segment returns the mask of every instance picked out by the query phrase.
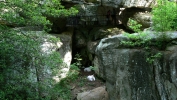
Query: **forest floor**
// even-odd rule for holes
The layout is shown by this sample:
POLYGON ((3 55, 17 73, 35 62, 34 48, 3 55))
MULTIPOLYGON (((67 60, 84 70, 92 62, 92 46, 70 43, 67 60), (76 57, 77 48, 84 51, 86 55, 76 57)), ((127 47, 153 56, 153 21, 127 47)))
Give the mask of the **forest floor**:
POLYGON ((99 78, 95 76, 95 74, 92 70, 92 72, 85 72, 82 70, 81 69, 78 79, 74 82, 70 83, 71 88, 72 86, 71 91, 72 89, 71 96, 72 94, 71 100, 76 100, 78 92, 79 93, 80 93, 94 89, 101 86, 105 86, 105 82, 99 78), (88 75, 93 75, 94 73, 94 75, 96 79, 95 81, 88 81, 87 78, 88 75))

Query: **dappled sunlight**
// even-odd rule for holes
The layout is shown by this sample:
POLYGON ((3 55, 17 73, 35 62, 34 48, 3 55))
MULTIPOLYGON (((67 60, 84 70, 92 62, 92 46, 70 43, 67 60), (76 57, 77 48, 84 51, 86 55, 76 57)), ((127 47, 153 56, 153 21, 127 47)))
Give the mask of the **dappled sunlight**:
POLYGON ((64 55, 63 62, 64 62, 68 65, 66 66, 70 66, 70 65, 72 58, 71 51, 69 51, 64 55))
POLYGON ((57 75, 53 77, 53 81, 54 79, 56 83, 60 82, 62 80, 60 79, 66 78, 69 71, 69 68, 62 68, 57 75))

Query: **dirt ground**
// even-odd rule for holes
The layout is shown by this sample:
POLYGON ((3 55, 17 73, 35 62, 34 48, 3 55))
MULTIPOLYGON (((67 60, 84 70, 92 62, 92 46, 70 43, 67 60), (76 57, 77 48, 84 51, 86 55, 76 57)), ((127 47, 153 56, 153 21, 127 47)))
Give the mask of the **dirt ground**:
POLYGON ((79 76, 79 77, 75 82, 70 84, 70 85, 72 88, 71 87, 72 93, 71 92, 72 96, 72 99, 70 100, 76 100, 77 95, 78 93, 82 93, 82 92, 91 90, 101 86, 104 86, 105 84, 105 82, 99 78, 97 77, 96 76, 94 72, 93 71, 91 72, 85 72, 82 70, 81 69, 79 76), (95 81, 88 81, 87 78, 88 75, 93 75, 93 73, 96 79, 95 81))

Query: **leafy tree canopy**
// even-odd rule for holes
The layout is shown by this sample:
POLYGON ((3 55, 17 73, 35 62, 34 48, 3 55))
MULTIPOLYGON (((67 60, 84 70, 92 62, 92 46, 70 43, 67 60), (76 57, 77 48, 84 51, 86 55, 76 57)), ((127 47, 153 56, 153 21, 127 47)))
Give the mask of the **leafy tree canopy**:
POLYGON ((0 18, 0 24, 12 25, 15 26, 41 26, 44 28, 46 28, 47 25, 51 25, 50 24, 49 20, 47 20, 47 17, 63 17, 67 16, 71 14, 76 14, 78 11, 75 9, 71 7, 70 9, 65 9, 64 6, 61 5, 60 0, 6 0, 2 1, 2 0, 0 2, 0 13, 1 11, 0 18))
POLYGON ((153 15, 152 22, 153 20, 153 25, 152 27, 157 31, 162 31, 162 32, 164 31, 177 30, 177 3, 175 2, 170 1, 166 0, 157 0, 158 4, 155 8, 154 6, 152 13, 153 15))
POLYGON ((45 30, 49 29, 51 24, 47 17, 63 17, 67 16, 71 14, 75 14, 78 12, 75 8, 66 9, 61 5, 60 0, 0 0, 0 59, 0 100, 43 100, 41 99, 50 100, 56 98, 62 93, 58 93, 58 88, 50 88, 54 83, 52 77, 56 75, 59 72, 55 72, 63 67, 59 65, 63 63, 62 62, 58 52, 54 52, 50 54, 43 53, 41 49, 42 43, 47 42, 56 44, 59 40, 54 37, 51 37, 43 32, 36 32, 31 31, 27 32, 13 29, 15 27, 34 26, 38 26, 45 30))

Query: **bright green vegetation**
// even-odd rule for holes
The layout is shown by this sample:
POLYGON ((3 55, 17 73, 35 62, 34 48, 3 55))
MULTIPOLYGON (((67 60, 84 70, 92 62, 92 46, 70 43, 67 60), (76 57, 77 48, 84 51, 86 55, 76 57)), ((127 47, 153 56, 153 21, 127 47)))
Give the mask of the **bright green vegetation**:
POLYGON ((177 10, 177 3, 175 2, 171 2, 168 0, 156 0, 158 1, 158 5, 155 7, 154 7, 152 12, 153 16, 152 20, 153 22, 153 26, 154 30, 163 32, 166 31, 177 30, 177 12, 176 14, 177 10))
POLYGON ((137 34, 138 35, 133 34, 125 33, 125 37, 126 36, 130 39, 127 41, 122 41, 121 44, 126 47, 132 48, 136 48, 140 47, 145 49, 147 58, 147 62, 151 63, 156 59, 161 57, 163 55, 159 52, 160 53, 155 53, 154 51, 155 49, 164 50, 166 47, 169 41, 169 39, 167 35, 165 34, 163 34, 163 32, 168 31, 173 31, 177 30, 177 13, 174 12, 177 12, 177 5, 175 2, 171 2, 167 0, 157 0, 158 4, 157 6, 153 8, 152 13, 153 16, 152 19, 153 24, 152 25, 153 30, 157 32, 156 34, 162 34, 156 41, 152 41, 152 39, 148 37, 148 33, 146 33, 140 30, 141 25, 136 22, 136 21, 132 19, 128 19, 130 20, 130 28, 134 30, 137 34), (162 33, 157 33, 160 32, 162 33))
POLYGON ((5 25, 20 26, 39 26, 43 28, 44 29, 49 29, 51 25, 50 21, 46 19, 48 18, 46 17, 64 17, 73 14, 73 15, 77 13, 78 12, 76 9, 72 8, 68 9, 68 10, 63 8, 65 7, 61 5, 60 0, 5 0, 5 2, 1 1, 0 6, 1 13, 0 16, 0 23, 4 23, 5 25))
MULTIPOLYGON (((48 19, 48 17, 64 17, 72 14, 76 14, 78 12, 75 8, 66 9, 61 5, 60 0, 5 0, 1 0, 0 3, 0 45, 0 100, 48 100, 55 99, 61 95, 62 93, 55 83, 52 77, 56 75, 58 70, 59 70, 63 67, 59 66, 63 63, 62 62, 59 56, 60 55, 57 51, 49 54, 41 52, 41 44, 44 42, 50 42, 54 44, 59 40, 55 38, 48 36, 45 31, 49 31, 52 24, 48 19), (42 31, 39 33, 35 33, 32 31, 28 31, 14 30, 13 27, 25 27, 30 26, 38 27, 42 31), (56 86, 57 87, 51 87, 56 86)), ((67 76, 71 76, 72 72, 67 76)), ((70 70, 72 71, 73 66, 70 70)), ((63 99, 66 100, 68 99, 63 99)))
MULTIPOLYGON (((52 94, 53 92, 52 88, 50 88, 50 85, 54 85, 54 82, 51 77, 56 75, 56 70, 59 70, 60 68, 59 64, 63 63, 62 62, 59 57, 59 53, 58 52, 54 52, 50 54, 41 53, 40 42, 43 42, 43 38, 46 38, 44 34, 38 35, 34 35, 27 34, 23 35, 21 34, 17 34, 16 31, 11 31, 9 30, 5 33, 1 34, 0 40, 1 40, 0 46, 1 44, 0 53, 1 57, 0 62, 0 72, 1 70, 0 77, 0 85, 1 83, 0 92, 0 96, 1 100, 21 100, 30 99, 28 100, 36 99, 34 100, 41 98, 43 95, 42 91, 46 91, 47 94, 52 94), (50 69, 52 73, 48 74, 47 70, 48 69, 50 69), (47 76, 42 76, 46 74, 47 74, 49 75, 47 76), (47 84, 49 85, 44 85, 47 84)), ((55 42, 53 38, 50 38, 49 41, 51 41, 55 42)), ((50 95, 45 98, 51 98, 51 95, 50 95)))
POLYGON ((138 24, 138 22, 130 18, 129 17, 130 24, 131 25, 129 25, 131 29, 135 32, 141 32, 140 28, 141 28, 142 25, 140 24, 138 24))

